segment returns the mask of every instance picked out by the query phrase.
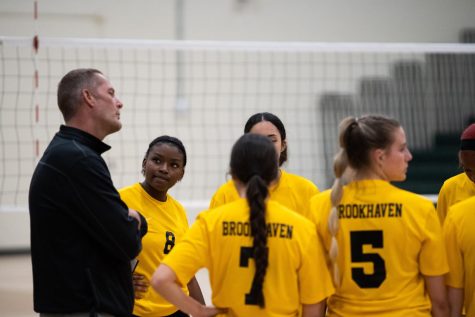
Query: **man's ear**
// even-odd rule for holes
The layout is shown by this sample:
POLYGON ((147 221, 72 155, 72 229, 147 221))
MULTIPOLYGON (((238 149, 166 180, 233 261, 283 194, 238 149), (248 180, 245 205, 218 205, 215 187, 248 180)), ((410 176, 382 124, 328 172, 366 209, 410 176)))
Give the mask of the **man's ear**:
POLYGON ((92 93, 87 89, 83 89, 81 92, 81 94, 85 103, 86 104, 91 107, 95 105, 95 99, 92 93))

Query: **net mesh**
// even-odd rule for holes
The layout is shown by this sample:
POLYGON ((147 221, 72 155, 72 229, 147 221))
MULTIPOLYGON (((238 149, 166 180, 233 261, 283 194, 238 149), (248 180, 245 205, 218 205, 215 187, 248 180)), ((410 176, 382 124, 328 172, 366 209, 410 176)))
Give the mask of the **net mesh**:
POLYGON ((386 114, 398 119, 405 128, 411 149, 430 148, 436 131, 461 131, 475 107, 475 44, 432 45, 428 44, 260 43, 226 42, 146 41, 41 38, 39 52, 35 57, 30 38, 0 38, 0 208, 26 210, 29 183, 34 167, 48 143, 63 121, 56 104, 56 88, 61 77, 71 69, 83 67, 100 69, 111 81, 124 105, 121 115, 123 129, 105 139, 113 148, 104 155, 117 188, 142 180, 141 163, 149 142, 159 135, 166 134, 180 138, 185 145, 189 158, 184 179, 172 189, 172 194, 181 201, 206 205, 214 191, 225 181, 231 146, 242 133, 247 118, 257 112, 269 111, 280 117, 286 126, 290 159, 283 168, 309 178, 322 190, 332 183, 331 161, 335 152, 338 122, 345 116, 372 113, 386 114), (35 91, 34 72, 38 71, 38 86, 35 91))

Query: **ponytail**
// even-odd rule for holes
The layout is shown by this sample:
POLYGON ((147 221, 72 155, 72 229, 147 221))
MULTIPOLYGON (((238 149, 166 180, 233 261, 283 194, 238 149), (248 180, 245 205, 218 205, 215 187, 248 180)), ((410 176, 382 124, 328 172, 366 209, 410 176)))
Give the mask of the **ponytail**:
POLYGON ((339 250, 337 240, 337 235, 339 228, 339 221, 337 208, 340 203, 343 196, 343 186, 348 182, 350 177, 349 175, 350 171, 346 149, 348 138, 351 131, 357 124, 357 120, 354 118, 347 118, 342 121, 340 125, 340 149, 334 159, 334 169, 335 179, 331 189, 330 200, 331 198, 331 209, 328 220, 328 227, 331 237, 331 242, 329 252, 329 257, 332 264, 334 284, 338 287, 341 283, 341 277, 337 261, 339 250))
POLYGON ((265 307, 265 301, 263 289, 265 277, 268 265, 269 257, 267 246, 266 203, 269 192, 268 188, 271 182, 277 178, 278 174, 278 155, 272 142, 267 137, 257 134, 247 133, 240 137, 233 147, 231 154, 230 167, 231 175, 237 180, 247 185, 246 192, 246 197, 250 212, 249 220, 253 242, 252 254, 254 259, 256 268, 253 279, 251 292, 252 298, 252 304, 258 304, 261 308, 265 307))
POLYGON ((253 237, 253 255, 256 267, 251 294, 255 295, 254 301, 262 308, 265 306, 265 301, 263 293, 263 285, 268 265, 267 235, 265 214, 266 210, 265 200, 269 194, 267 184, 262 178, 256 175, 249 179, 246 195, 248 203, 250 207, 250 216, 251 234, 253 237))

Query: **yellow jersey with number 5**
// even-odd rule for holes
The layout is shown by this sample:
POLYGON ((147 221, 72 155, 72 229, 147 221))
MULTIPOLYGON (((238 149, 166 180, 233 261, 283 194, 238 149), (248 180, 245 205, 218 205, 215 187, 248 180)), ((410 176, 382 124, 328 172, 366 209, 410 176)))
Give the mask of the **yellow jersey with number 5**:
POLYGON ((201 213, 184 238, 162 262, 168 266, 175 272, 181 284, 185 284, 201 268, 206 267, 209 272, 213 306, 229 309, 227 316, 249 316, 258 317, 271 316, 275 317, 298 316, 300 304, 313 304, 321 301, 332 294, 334 290, 321 246, 317 239, 315 226, 307 219, 274 201, 270 200, 266 203, 266 229, 268 241, 269 262, 264 283, 265 308, 261 308, 255 304, 251 290, 255 269, 252 254, 252 239, 249 218, 249 209, 247 201, 242 198, 231 203, 201 213))
MULTIPOLYGON (((337 261, 341 279, 341 284, 328 302, 328 316, 383 316, 387 317, 406 316, 431 316, 431 303, 425 288, 424 276, 441 276, 449 271, 439 221, 434 207, 431 201, 421 196, 400 189, 383 180, 363 180, 353 182, 344 187, 342 200, 337 207, 337 213, 339 220, 339 229, 336 237, 339 251, 337 261)), ((323 243, 327 253, 331 243, 331 236, 328 229, 328 219, 331 207, 330 189, 313 197, 310 203, 311 217, 316 225, 318 234, 323 243)))

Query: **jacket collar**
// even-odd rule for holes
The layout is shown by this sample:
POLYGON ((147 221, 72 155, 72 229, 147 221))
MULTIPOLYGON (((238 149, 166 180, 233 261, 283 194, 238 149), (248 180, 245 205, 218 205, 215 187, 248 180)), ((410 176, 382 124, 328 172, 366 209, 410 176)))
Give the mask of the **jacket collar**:
POLYGON ((64 125, 61 125, 58 135, 66 138, 74 140, 89 147, 93 150, 99 154, 102 154, 112 148, 103 142, 99 139, 92 135, 82 130, 64 125))

